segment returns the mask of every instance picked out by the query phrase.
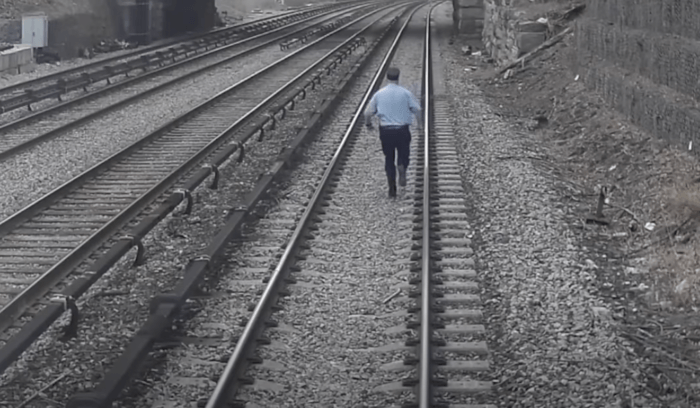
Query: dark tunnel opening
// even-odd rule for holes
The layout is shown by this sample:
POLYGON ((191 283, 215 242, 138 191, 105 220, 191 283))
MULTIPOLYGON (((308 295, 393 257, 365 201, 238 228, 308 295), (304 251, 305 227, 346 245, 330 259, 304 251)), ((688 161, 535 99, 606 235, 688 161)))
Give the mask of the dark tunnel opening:
POLYGON ((123 20, 123 33, 128 40, 144 44, 148 44, 152 41, 164 38, 179 36, 189 33, 207 31, 214 27, 216 20, 216 9, 214 0, 125 0, 121 3, 123 20))
POLYGON ((163 33, 165 37, 169 37, 181 35, 188 32, 198 31, 203 29, 199 17, 197 2, 190 0, 170 0, 165 3, 164 12, 164 22, 163 33))
POLYGON ((197 32, 209 30, 213 28, 216 20, 216 9, 214 0, 169 0, 165 2, 164 13, 164 27, 163 32, 164 36, 168 37, 180 35, 190 32, 197 32))
POLYGON ((136 0, 131 6, 126 8, 126 13, 125 30, 129 40, 137 42, 141 44, 146 44, 150 42, 150 33, 151 29, 150 18, 150 0, 136 0))

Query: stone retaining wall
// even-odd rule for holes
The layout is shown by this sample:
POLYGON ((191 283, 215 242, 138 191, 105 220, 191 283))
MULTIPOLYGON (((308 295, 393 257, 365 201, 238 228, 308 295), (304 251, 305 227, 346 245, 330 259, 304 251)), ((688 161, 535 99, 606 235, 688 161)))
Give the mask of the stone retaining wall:
POLYGON ((486 51, 495 61, 499 65, 505 65, 537 47, 546 40, 547 30, 547 25, 529 19, 526 14, 513 4, 512 0, 484 0, 484 25, 482 33, 482 40, 486 51))
POLYGON ((575 69, 582 77, 588 87, 601 93, 612 106, 625 115, 636 125, 664 140, 688 148, 692 142, 696 150, 700 137, 700 2, 693 0, 656 1, 636 0, 589 0, 586 13, 576 24, 576 50, 577 60, 575 69))
POLYGON ((484 0, 453 0, 453 7, 455 27, 458 33, 470 36, 480 36, 484 26, 484 0))
MULTIPOLYGON (((579 74, 587 87, 600 93, 612 107, 628 117, 631 122, 661 139, 687 149, 692 146, 694 152, 700 144, 700 0, 586 0, 586 11, 575 23, 575 48, 573 66, 575 73, 579 74)), ((501 66, 536 47, 546 39, 547 25, 532 22, 537 18, 524 12, 526 6, 518 4, 521 0, 484 0, 484 23, 482 39, 485 49, 501 66)), ((547 0, 535 0, 529 3, 547 3, 547 0)))

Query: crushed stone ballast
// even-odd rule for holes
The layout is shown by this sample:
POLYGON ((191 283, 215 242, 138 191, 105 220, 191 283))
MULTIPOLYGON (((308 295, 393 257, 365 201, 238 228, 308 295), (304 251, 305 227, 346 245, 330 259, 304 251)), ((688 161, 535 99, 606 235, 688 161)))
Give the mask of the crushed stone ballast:
POLYGON ((89 63, 5 87, 0 89, 0 115, 24 107, 31 109, 32 104, 47 99, 61 99, 62 95, 75 90, 80 90, 103 81, 109 85, 113 79, 133 72, 144 71, 172 63, 234 42, 269 31, 274 30, 323 13, 353 6, 357 2, 344 2, 339 4, 324 5, 291 12, 271 17, 173 40, 162 44, 139 48, 131 52, 123 53, 113 57, 105 58, 89 63))
MULTIPOLYGON (((242 156, 244 144, 249 140, 264 141, 266 133, 285 117, 287 111, 311 94, 324 77, 336 71, 353 51, 366 42, 356 31, 374 17, 370 15, 358 18, 321 37, 217 95, 189 112, 65 184, 0 224, 0 279, 5 299, 0 314, 0 326, 5 344, 0 349, 0 367, 3 371, 65 310, 73 311, 73 329, 77 318, 75 299, 81 295, 132 247, 139 248, 139 261, 143 255, 142 238, 150 229, 182 203, 186 203, 185 212, 192 209, 191 191, 212 176, 212 187, 216 187, 219 177, 218 166, 237 152, 242 156), (181 185, 180 179, 188 174, 192 177, 181 185), (47 294, 46 301, 36 302, 47 294), (95 255, 100 249, 102 257, 95 255), (121 230, 124 236, 116 236, 121 230)), ((385 8, 376 10, 377 13, 387 12, 385 8)))
POLYGON ((336 9, 278 27, 269 27, 259 32, 252 32, 244 38, 223 42, 215 47, 208 46, 199 53, 189 53, 181 58, 167 59, 168 63, 158 62, 137 69, 121 70, 109 70, 115 74, 101 81, 94 78, 70 91, 58 96, 58 103, 46 100, 37 103, 34 111, 22 116, 18 110, 4 115, 10 120, 0 125, 0 161, 5 161, 41 144, 71 132, 89 123, 94 123, 109 114, 179 86, 227 71, 232 64, 244 62, 248 58, 265 58, 265 53, 295 38, 317 38, 352 20, 360 14, 369 12, 377 6, 368 7, 356 6, 336 9))

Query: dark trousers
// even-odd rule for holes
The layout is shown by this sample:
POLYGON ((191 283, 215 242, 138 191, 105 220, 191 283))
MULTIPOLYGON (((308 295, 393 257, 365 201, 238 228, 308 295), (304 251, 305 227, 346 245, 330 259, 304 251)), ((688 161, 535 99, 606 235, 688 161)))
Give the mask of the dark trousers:
POLYGON ((409 161, 411 136, 408 125, 400 127, 379 127, 380 138, 382 145, 382 149, 385 156, 385 168, 387 176, 391 180, 396 180, 395 158, 396 159, 395 153, 398 153, 398 165, 403 165, 406 170, 408 167, 409 161))

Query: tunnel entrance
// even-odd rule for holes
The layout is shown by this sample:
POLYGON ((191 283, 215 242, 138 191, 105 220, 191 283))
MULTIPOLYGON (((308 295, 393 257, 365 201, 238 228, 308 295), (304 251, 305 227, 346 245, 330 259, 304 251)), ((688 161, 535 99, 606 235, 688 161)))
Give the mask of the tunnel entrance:
POLYGON ((123 20, 123 35, 127 40, 141 44, 148 44, 153 41, 168 37, 179 36, 191 32, 200 32, 212 29, 216 21, 216 13, 215 0, 116 0, 121 9, 121 13, 123 20))
POLYGON ((209 30, 214 27, 216 19, 216 13, 215 0, 165 0, 164 9, 164 22, 163 33, 165 37, 169 37, 181 35, 190 32, 199 32, 209 30))
POLYGON ((197 5, 198 2, 190 0, 168 0, 164 6, 164 20, 163 33, 165 37, 169 37, 181 35, 190 32, 202 30, 198 15, 198 7, 201 7, 201 4, 197 5))
POLYGON ((121 1, 120 5, 122 9, 123 21, 123 28, 125 36, 127 40, 141 44, 148 44, 151 40, 151 0, 133 0, 129 1, 121 1))

